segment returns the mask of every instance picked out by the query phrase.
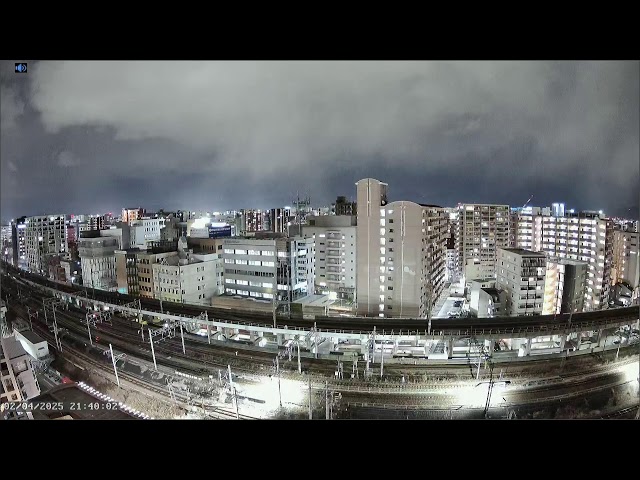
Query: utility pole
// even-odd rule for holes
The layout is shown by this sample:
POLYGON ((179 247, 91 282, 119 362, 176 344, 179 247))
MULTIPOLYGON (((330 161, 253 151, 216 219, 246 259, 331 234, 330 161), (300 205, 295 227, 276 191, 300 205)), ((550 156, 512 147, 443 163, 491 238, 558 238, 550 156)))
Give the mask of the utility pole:
POLYGON ((149 337, 151 346, 152 354, 154 365, 155 370, 158 371, 157 366, 154 349, 153 340, 153 336, 151 330, 149 333, 149 337))
POLYGON ((54 303, 53 308, 54 328, 55 337, 56 339, 56 343, 58 344, 58 348, 61 353, 62 351, 62 346, 61 341, 58 336, 58 331, 56 317, 55 312, 56 314, 56 306, 54 303))
POLYGON ((183 332, 183 327, 181 322, 180 324, 180 328, 182 343, 183 354, 186 354, 185 350, 185 346, 183 332))
POLYGON ((162 297, 160 297, 160 304, 161 314, 163 314, 163 304, 162 297))
POLYGON ((309 420, 311 420, 313 419, 312 414, 312 399, 311 380, 310 376, 309 374, 308 383, 308 391, 309 411, 309 420))
POLYGON ((383 342, 383 347, 381 353, 381 363, 380 378, 383 378, 384 360, 384 344, 383 342))
POLYGON ((112 344, 109 344, 112 361, 114 369, 114 371, 118 387, 120 387, 119 379, 116 366, 116 362, 113 351, 112 344))
POLYGON ((282 403, 281 384, 280 377, 279 362, 279 358, 280 357, 276 356, 276 370, 278 381, 279 402, 280 409, 281 407, 282 409, 282 403))
POLYGON ((86 316, 86 320, 88 332, 90 343, 91 346, 93 346, 91 334, 90 329, 90 323, 88 315, 86 316))
POLYGON ((297 351, 298 369, 298 373, 301 374, 301 365, 300 348, 299 339, 298 337, 297 346, 297 351))
POLYGON ((326 420, 329 420, 330 418, 329 403, 329 396, 328 385, 328 381, 325 381, 325 400, 326 416, 326 420))

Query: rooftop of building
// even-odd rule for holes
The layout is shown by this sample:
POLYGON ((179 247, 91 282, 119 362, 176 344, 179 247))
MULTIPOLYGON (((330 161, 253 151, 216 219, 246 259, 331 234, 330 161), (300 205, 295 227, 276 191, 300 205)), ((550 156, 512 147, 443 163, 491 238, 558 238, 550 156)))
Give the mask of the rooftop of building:
POLYGON ((328 295, 312 295, 308 295, 291 303, 301 304, 306 306, 323 307, 332 305, 336 301, 330 299, 328 295))
POLYGON ((483 288, 481 289, 493 298, 494 303, 498 303, 500 300, 499 296, 500 290, 499 290, 495 288, 483 288))
MULTIPOLYGON (((59 385, 36 397, 31 399, 30 401, 41 403, 49 402, 58 404, 60 401, 67 409, 72 405, 104 404, 108 403, 90 394, 82 389, 75 383, 59 385)), ((92 408, 72 410, 66 409, 59 411, 49 413, 45 412, 33 412, 34 419, 55 419, 66 416, 69 416, 74 419, 89 420, 134 420, 138 418, 118 409, 92 408)))
POLYGON ((544 253, 532 251, 520 248, 499 248, 499 249, 518 255, 522 256, 535 257, 547 257, 544 253))
POLYGON ((588 265, 588 262, 577 260, 566 258, 562 258, 554 257, 549 259, 550 262, 556 263, 564 265, 573 265, 575 266, 588 265))
POLYGON ((26 352, 18 340, 13 335, 8 337, 2 338, 0 341, 0 357, 3 356, 11 360, 28 354, 26 352))
POLYGON ((47 341, 34 332, 29 330, 26 330, 19 333, 21 334, 24 338, 32 344, 36 344, 41 343, 47 341))

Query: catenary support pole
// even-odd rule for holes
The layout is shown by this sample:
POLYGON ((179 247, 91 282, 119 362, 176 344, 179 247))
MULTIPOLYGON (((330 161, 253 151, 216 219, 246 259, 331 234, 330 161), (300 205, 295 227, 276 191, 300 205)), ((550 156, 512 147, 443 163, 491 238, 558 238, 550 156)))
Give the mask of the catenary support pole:
POLYGON ((309 375, 308 384, 308 393, 309 409, 309 413, 308 411, 309 416, 309 420, 312 420, 312 396, 311 383, 311 379, 309 375))
POLYGON ((153 341, 153 337, 151 331, 149 331, 149 337, 151 346, 152 354, 154 365, 155 370, 157 371, 157 365, 156 361, 154 348, 153 341))
POLYGON ((114 369, 115 376, 118 387, 120 387, 119 379, 116 366, 116 362, 113 351, 112 344, 109 344, 112 361, 114 369))
POLYGON ((181 323, 180 324, 180 328, 182 344, 183 354, 185 354, 185 345, 183 333, 183 327, 181 323))

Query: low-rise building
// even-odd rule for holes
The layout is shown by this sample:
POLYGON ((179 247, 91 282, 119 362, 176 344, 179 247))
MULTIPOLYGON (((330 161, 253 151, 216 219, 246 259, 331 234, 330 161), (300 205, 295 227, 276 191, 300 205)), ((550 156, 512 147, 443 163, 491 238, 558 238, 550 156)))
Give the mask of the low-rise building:
POLYGON ((6 337, 0 338, 0 404, 7 402, 15 402, 28 400, 33 398, 40 394, 40 388, 32 366, 30 355, 25 350, 17 339, 13 335, 6 337))

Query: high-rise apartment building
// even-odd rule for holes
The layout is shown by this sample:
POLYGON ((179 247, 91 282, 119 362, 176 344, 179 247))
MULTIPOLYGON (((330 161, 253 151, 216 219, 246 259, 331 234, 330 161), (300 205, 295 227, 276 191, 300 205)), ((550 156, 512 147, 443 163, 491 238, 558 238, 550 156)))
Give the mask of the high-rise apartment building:
POLYGON ((387 317, 405 317, 426 318, 444 286, 446 254, 446 237, 447 220, 444 208, 403 201, 387 203, 387 184, 374 179, 363 179, 356 183, 357 191, 356 286, 357 310, 360 315, 387 317))
POLYGON ((292 217, 292 213, 290 208, 275 208, 268 211, 268 231, 276 233, 288 233, 288 226, 291 221, 292 217))
POLYGON ((585 296, 584 311, 590 311, 600 309, 607 305, 611 278, 611 269, 613 257, 613 225, 610 219, 602 218, 598 212, 586 212, 574 213, 568 212, 565 217, 553 216, 542 216, 542 251, 550 257, 566 258, 588 262, 588 275, 585 296))
POLYGON ((67 245, 65 215, 50 215, 48 216, 38 216, 26 217, 25 222, 25 238, 27 267, 32 271, 40 274, 46 276, 48 275, 48 258, 52 255, 63 254, 67 252, 67 245))
POLYGON ((252 209, 242 209, 240 216, 240 225, 239 234, 264 231, 264 229, 267 211, 252 209))
POLYGON ((588 273, 588 264, 577 260, 552 258, 547 261, 544 297, 543 314, 547 315, 564 313, 579 312, 583 311, 587 277, 588 273))
POLYGON ((510 209, 508 205, 477 204, 459 204, 456 237, 460 274, 466 281, 471 279, 495 277, 496 252, 498 248, 508 248, 510 244, 510 209))
POLYGON ((301 226, 302 236, 308 240, 309 244, 309 293, 326 294, 332 299, 341 299, 354 301, 356 293, 356 239, 357 229, 355 216, 341 215, 307 216, 307 224, 301 226))
POLYGON ((515 208, 511 210, 510 235, 510 246, 513 248, 518 248, 535 251, 542 251, 542 216, 551 216, 551 209, 547 207, 525 207, 523 208, 515 208))
POLYGON ((539 315, 543 312, 546 267, 546 256, 542 253, 514 248, 498 248, 496 264, 496 288, 505 291, 505 312, 508 316, 539 315))
POLYGON ((613 234, 612 284, 621 283, 623 282, 628 284, 632 290, 638 288, 640 281, 639 240, 640 234, 633 231, 627 231, 615 230, 613 234))

